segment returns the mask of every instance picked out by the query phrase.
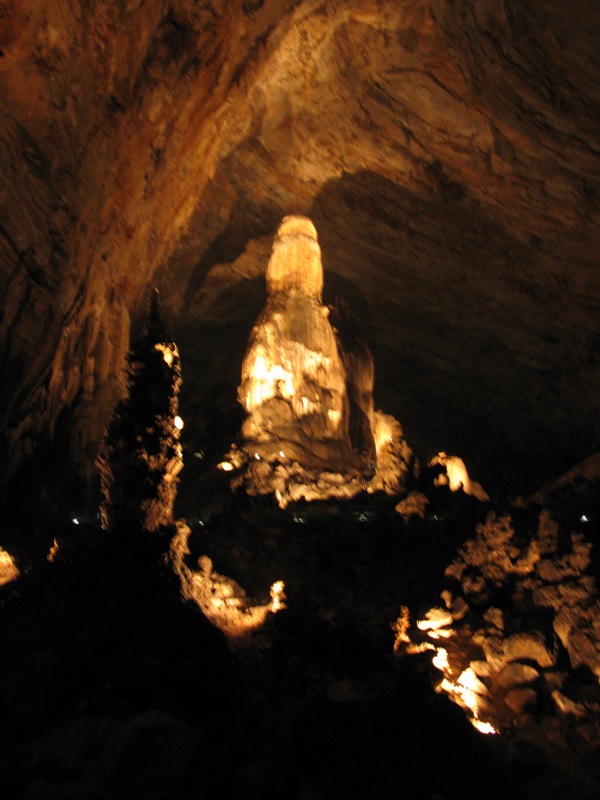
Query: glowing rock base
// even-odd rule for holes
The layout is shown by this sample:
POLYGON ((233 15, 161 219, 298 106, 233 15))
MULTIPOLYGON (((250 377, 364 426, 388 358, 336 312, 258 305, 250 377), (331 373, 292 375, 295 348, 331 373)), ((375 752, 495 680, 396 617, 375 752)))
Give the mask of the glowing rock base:
POLYGON ((200 557, 197 570, 190 569, 185 562, 185 558, 189 553, 188 540, 192 530, 183 522, 179 520, 176 524, 177 531, 171 542, 170 553, 170 560, 174 570, 180 579, 183 597, 195 603, 202 611, 208 620, 225 634, 231 642, 243 643, 255 631, 263 626, 269 614, 276 613, 286 607, 283 581, 277 581, 270 587, 270 602, 257 605, 249 598, 243 588, 232 579, 215 572, 211 560, 205 556, 200 557))
POLYGON ((474 537, 466 541, 444 574, 453 582, 453 590, 442 591, 443 606, 432 608, 412 627, 408 609, 403 608, 395 625, 397 654, 411 654, 434 651, 433 665, 443 673, 438 688, 464 709, 473 725, 483 732, 534 730, 538 720, 546 720, 541 729, 555 735, 562 728, 571 736, 574 729, 584 731, 597 726, 600 710, 600 597, 591 564, 591 546, 580 533, 562 529, 546 510, 540 511, 536 533, 532 533, 527 522, 518 528, 510 517, 489 513, 486 522, 477 526, 474 537))
POLYGON ((8 552, 1 548, 0 549, 0 586, 3 586, 15 580, 19 575, 19 571, 14 562, 13 558, 8 552))
POLYGON ((258 495, 274 494, 282 507, 293 501, 351 497, 362 491, 401 492, 412 456, 399 425, 393 418, 373 411, 374 368, 370 352, 358 340, 349 348, 343 349, 329 319, 329 309, 322 305, 323 270, 316 231, 311 221, 304 217, 285 217, 276 236, 266 275, 268 295, 267 303, 252 331, 242 369, 239 400, 248 414, 241 430, 242 446, 231 453, 222 468, 228 464, 241 470, 232 485, 258 495))

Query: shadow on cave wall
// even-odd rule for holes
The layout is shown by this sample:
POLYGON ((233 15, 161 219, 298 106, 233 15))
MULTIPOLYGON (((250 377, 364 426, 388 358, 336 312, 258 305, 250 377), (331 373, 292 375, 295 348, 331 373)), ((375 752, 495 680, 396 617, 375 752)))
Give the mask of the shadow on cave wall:
MULTIPOLYGON (((463 454, 480 480, 523 492, 525 483, 561 470, 590 452, 585 420, 572 422, 570 432, 559 443, 548 421, 549 408, 531 413, 541 398, 557 397, 551 365, 537 371, 525 370, 519 360, 537 359, 546 346, 533 339, 526 319, 539 313, 539 324, 544 322, 545 298, 538 296, 534 282, 540 263, 539 241, 520 242, 490 217, 467 191, 445 175, 441 167, 429 174, 421 196, 371 171, 361 171, 330 182, 320 191, 308 213, 317 228, 324 261, 326 294, 330 303, 337 294, 346 297, 375 359, 375 405, 399 418, 413 447, 422 458, 442 449, 463 454), (514 353, 520 335, 527 349, 527 336, 536 353, 514 353), (501 283, 509 288, 500 294, 501 283)), ((569 408, 558 411, 567 417, 569 408)))
POLYGON ((214 265, 232 263, 242 254, 249 241, 267 235, 273 235, 283 215, 278 207, 270 205, 251 205, 248 201, 234 205, 225 227, 217 233, 207 246, 189 278, 186 287, 185 294, 189 297, 194 297, 200 288, 206 276, 214 265))
POLYGON ((196 488, 197 480, 208 470, 212 470, 239 434, 243 417, 243 410, 237 399, 237 388, 240 382, 241 368, 250 332, 265 302, 266 296, 264 280, 258 278, 221 289, 213 300, 219 311, 218 319, 203 319, 197 316, 197 310, 193 301, 178 319, 173 320, 172 330, 180 351, 183 379, 180 395, 180 412, 185 424, 182 437, 185 468, 181 475, 179 505, 183 509, 196 488))

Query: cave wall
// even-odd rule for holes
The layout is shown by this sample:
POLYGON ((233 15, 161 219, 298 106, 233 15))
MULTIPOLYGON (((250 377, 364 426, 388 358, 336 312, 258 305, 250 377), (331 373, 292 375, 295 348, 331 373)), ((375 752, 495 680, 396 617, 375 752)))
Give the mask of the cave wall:
POLYGON ((247 334, 264 297, 262 283, 272 235, 285 213, 308 213, 319 231, 330 302, 351 303, 376 362, 376 402, 402 421, 419 450, 457 449, 483 464, 507 453, 573 457, 600 446, 598 326, 599 176, 599 12, 583 0, 565 5, 557 0, 290 2, 285 0, 198 2, 15 2, 0 14, 0 282, 3 300, 0 321, 0 416, 6 477, 68 413, 70 458, 84 472, 112 407, 123 391, 124 351, 154 282, 160 286, 164 312, 180 344, 184 374, 182 403, 198 416, 197 437, 235 404, 235 387, 247 334))

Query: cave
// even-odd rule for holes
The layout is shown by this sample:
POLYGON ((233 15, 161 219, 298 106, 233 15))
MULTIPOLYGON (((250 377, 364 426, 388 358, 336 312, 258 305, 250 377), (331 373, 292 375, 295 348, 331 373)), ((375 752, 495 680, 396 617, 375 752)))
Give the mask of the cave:
MULTIPOLYGON (((600 54, 600 12, 592 2, 548 0, 132 0, 127 3, 11 0, 0 7, 0 458, 0 754, 7 798, 192 798, 199 793, 326 800, 363 794, 392 799, 413 788, 424 798, 594 798, 600 789, 600 611, 597 546, 600 497, 600 54), (249 344, 280 286, 270 262, 283 225, 321 248, 323 278, 301 278, 319 304, 304 339, 327 339, 341 394, 324 417, 327 445, 310 445, 316 418, 295 438, 286 427, 288 449, 331 482, 326 492, 288 492, 283 503, 239 479, 240 453, 282 472, 284 452, 255 427, 249 344), (138 408, 164 392, 157 504, 135 492, 148 482, 135 449, 152 427, 138 408), (377 413, 396 431, 402 480, 374 485, 377 413), (140 365, 159 371, 156 383, 131 392, 140 365), (351 468, 356 491, 329 490, 351 468), (146 515, 130 514, 135 498, 146 504, 146 515)), ((335 393, 325 383, 302 402, 335 393)))

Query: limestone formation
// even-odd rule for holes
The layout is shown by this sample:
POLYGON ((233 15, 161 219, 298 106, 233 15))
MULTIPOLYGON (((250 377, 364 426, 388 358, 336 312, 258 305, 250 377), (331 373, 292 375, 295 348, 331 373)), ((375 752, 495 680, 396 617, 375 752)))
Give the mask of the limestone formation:
POLYGON ((506 516, 500 518, 490 513, 485 523, 477 526, 475 537, 466 541, 446 573, 455 588, 442 594, 446 609, 432 608, 411 632, 406 610, 403 617, 404 638, 397 645, 397 651, 411 653, 435 650, 434 664, 444 675, 438 687, 464 708, 472 722, 483 731, 527 729, 530 735, 541 735, 538 714, 554 715, 566 748, 571 726, 595 724, 598 707, 584 697, 596 698, 600 691, 600 601, 596 580, 591 572, 590 547, 578 532, 568 535, 545 509, 540 513, 535 534, 506 516), (462 613, 454 613, 460 604, 462 613), (468 676, 471 670, 478 680, 468 676))
POLYGON ((185 562, 185 558, 190 555, 188 544, 191 531, 184 521, 178 520, 175 526, 177 530, 170 544, 169 558, 174 570, 181 582, 181 593, 184 598, 195 603, 210 622, 218 628, 232 641, 238 644, 249 641, 250 635, 263 626, 269 614, 276 613, 285 608, 284 584, 281 580, 273 583, 270 590, 270 601, 262 604, 256 604, 236 581, 213 570, 213 563, 209 557, 201 555, 198 561, 198 570, 190 569, 185 562))
POLYGON ((460 490, 468 495, 473 496, 482 502, 486 502, 490 499, 488 495, 480 484, 471 480, 469 476, 463 460, 456 456, 440 452, 434 458, 430 460, 429 466, 441 465, 446 472, 437 477, 435 483, 440 486, 447 485, 453 493, 460 490))
POLYGON ((156 532, 173 521, 173 509, 179 473, 183 465, 181 444, 179 438, 183 423, 178 414, 178 395, 181 383, 181 368, 177 346, 166 334, 158 313, 157 299, 154 293, 144 333, 128 355, 129 368, 127 396, 118 404, 102 439, 96 462, 100 473, 102 498, 101 513, 103 524, 109 531, 127 539, 143 531, 156 532))
POLYGON ((511 519, 490 514, 485 524, 477 526, 476 536, 463 544, 456 559, 445 572, 459 588, 441 593, 447 609, 432 608, 416 626, 420 634, 411 633, 407 609, 403 618, 404 639, 397 643, 397 652, 417 653, 429 649, 436 651, 433 663, 444 675, 438 687, 464 708, 474 725, 482 731, 526 729, 529 737, 539 737, 540 718, 553 712, 565 745, 579 725, 594 724, 599 706, 581 701, 586 687, 591 697, 597 696, 600 677, 600 650, 598 635, 600 628, 600 604, 596 582, 590 571, 589 548, 578 533, 567 537, 547 511, 540 512, 537 532, 534 536, 515 526, 511 519), (578 669, 579 688, 573 678, 578 669), (491 603, 503 603, 502 609, 491 603))
POLYGON ((239 399, 249 415, 242 432, 245 443, 270 462, 282 451, 287 451, 281 459, 287 458, 307 466, 343 466, 348 444, 348 403, 344 369, 335 336, 328 319, 328 310, 321 304, 322 266, 315 231, 309 220, 293 217, 284 220, 276 237, 267 272, 268 301, 265 308, 253 329, 247 353, 243 363, 239 399))
POLYGON ((316 231, 310 219, 289 215, 282 222, 276 235, 266 274, 267 302, 252 331, 243 364, 238 397, 247 414, 241 433, 246 460, 244 464, 247 491, 260 494, 275 493, 281 505, 291 500, 324 498, 330 496, 349 497, 364 489, 401 493, 411 456, 399 425, 393 418, 374 411, 373 398, 374 368, 371 353, 358 341, 353 341, 351 349, 345 350, 329 320, 329 309, 322 304, 323 269, 316 231))
POLYGON ((271 256, 267 267, 266 276, 267 291, 270 296, 281 292, 288 293, 294 288, 299 290, 302 294, 321 302, 323 285, 323 271, 320 248, 318 244, 317 233, 313 224, 308 218, 296 215, 284 217, 277 232, 271 256))
POLYGON ((13 559, 9 553, 0 547, 0 587, 1 587, 15 580, 19 575, 19 571, 15 564, 13 559))
POLYGON ((246 448, 270 462, 276 459, 295 461, 307 468, 316 467, 335 469, 359 466, 359 460, 351 450, 349 436, 349 406, 345 371, 337 340, 328 318, 329 310, 320 303, 323 273, 316 232, 310 220, 300 217, 286 217, 279 228, 267 270, 267 303, 252 332, 247 353, 243 363, 239 399, 248 413, 242 432, 246 448))

